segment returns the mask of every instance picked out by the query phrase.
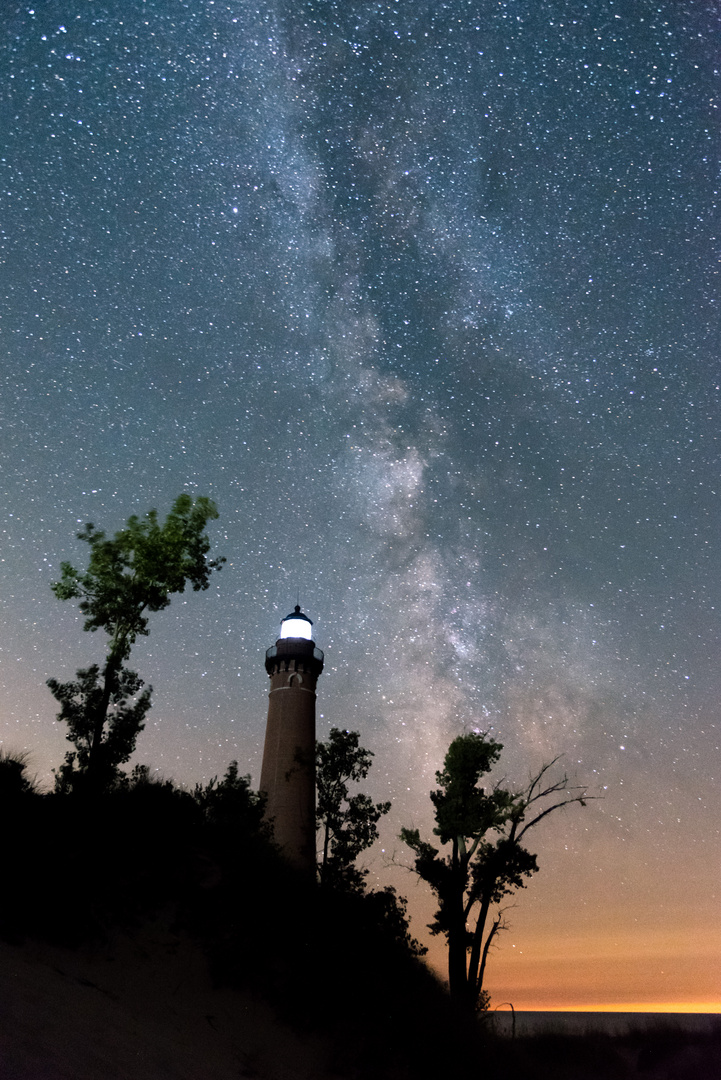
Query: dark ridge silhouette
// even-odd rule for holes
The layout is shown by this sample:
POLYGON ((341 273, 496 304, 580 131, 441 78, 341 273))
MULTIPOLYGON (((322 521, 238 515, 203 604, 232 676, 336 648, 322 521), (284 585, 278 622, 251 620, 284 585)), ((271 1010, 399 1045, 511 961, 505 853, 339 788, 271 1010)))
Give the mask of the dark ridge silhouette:
MULTIPOLYGON (((494 1036, 485 1024, 458 1007, 408 945, 393 902, 382 894, 344 893, 316 887, 281 859, 267 838, 262 818, 263 803, 233 762, 224 778, 187 793, 168 780, 151 780, 147 769, 137 769, 128 781, 105 795, 40 793, 26 777, 26 761, 0 757, 0 811, 4 823, 3 886, 0 892, 0 937, 22 956, 46 943, 76 957, 97 951, 108 962, 121 936, 140 942, 172 937, 174 950, 198 951, 219 992, 238 995, 237 1016, 252 1002, 263 1002, 275 1018, 270 1040, 293 1030, 303 1046, 322 1044, 324 1067, 296 1074, 314 1079, 432 1080, 436 1078, 592 1080, 642 1077, 646 1080, 696 1080, 721 1074, 721 1029, 704 1036, 669 1032, 622 1036, 541 1036, 512 1039, 494 1036)), ((34 1043, 32 1011, 0 1038, 0 1074, 29 1080, 38 1074, 22 1064, 22 1046, 34 1043)), ((0 976, 0 993, 11 1002, 14 984, 8 967, 0 976)), ((143 959, 135 958, 129 984, 144 980, 143 959)), ((274 1078, 274 1072, 260 1069, 232 1074, 274 1078)), ((93 973, 73 981, 93 987, 93 973)), ((178 1015, 169 991, 167 1014, 178 1015)), ((57 962, 46 969, 49 980, 57 976, 57 962)), ((133 996, 133 1017, 142 1008, 133 996)))
POLYGON ((188 794, 169 781, 153 782, 145 774, 105 795, 24 792, 0 793, 0 803, 14 802, 4 855, 4 887, 0 894, 0 937, 15 946, 38 940, 71 949, 110 942, 118 930, 134 932, 156 919, 203 946, 216 985, 252 991, 270 1004, 282 1023, 307 1034, 321 1033, 332 1042, 335 1065, 342 1075, 387 1077, 451 1075, 461 1067, 476 1027, 457 1015, 436 979, 412 954, 392 916, 396 909, 381 898, 321 891, 279 857, 263 831, 262 805, 236 769, 222 781, 188 794))

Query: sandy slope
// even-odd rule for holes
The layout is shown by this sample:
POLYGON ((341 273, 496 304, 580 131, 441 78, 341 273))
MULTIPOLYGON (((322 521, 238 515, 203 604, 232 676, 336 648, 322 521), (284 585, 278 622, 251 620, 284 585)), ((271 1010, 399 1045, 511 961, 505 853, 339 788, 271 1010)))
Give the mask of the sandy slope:
MULTIPOLYGON (((193 943, 158 926, 132 935, 118 936, 106 948, 67 950, 31 942, 18 947, 0 942, 0 1080, 236 1080, 253 1077, 262 1080, 354 1080, 375 1075, 378 1063, 367 1060, 358 1068, 353 1045, 335 1049, 329 1038, 304 1036, 280 1021, 266 1003, 248 992, 213 987, 204 957, 193 943), (332 1066, 334 1059, 344 1064, 337 1072, 332 1066)), ((721 1075, 721 1040, 708 1034, 667 1031, 639 1035, 570 1037, 562 1035, 499 1041, 494 1050, 479 1043, 463 1069, 445 1069, 445 1080, 475 1076, 502 1077, 506 1080, 623 1080, 642 1075, 648 1080, 709 1080, 721 1075)), ((397 1080, 407 1080, 411 1072, 383 1072, 397 1080)))
POLYGON ((4 1080, 225 1080, 250 1077, 273 1080, 322 1080, 333 1075, 327 1064, 329 1052, 320 1040, 301 1037, 276 1020, 268 1006, 248 993, 213 988, 203 956, 191 943, 159 930, 138 936, 119 938, 104 950, 66 950, 35 944, 16 946, 0 943, 0 1077, 4 1080))

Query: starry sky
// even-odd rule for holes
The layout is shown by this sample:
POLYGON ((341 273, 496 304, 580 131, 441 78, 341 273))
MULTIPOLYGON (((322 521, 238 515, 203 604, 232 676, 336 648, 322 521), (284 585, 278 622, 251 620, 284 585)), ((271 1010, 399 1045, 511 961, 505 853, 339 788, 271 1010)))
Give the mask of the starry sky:
MULTIPOLYGON (((102 636, 83 634, 79 611, 50 593, 61 562, 87 559, 76 532, 88 520, 111 532, 154 506, 163 515, 181 490, 217 500, 212 547, 229 560, 206 593, 178 596, 133 651, 132 665, 156 690, 136 758, 188 785, 223 771, 233 757, 258 782, 267 700, 263 655, 299 597, 327 659, 319 685, 319 737, 333 725, 357 730, 376 756, 367 791, 394 800, 379 847, 370 854, 371 883, 395 883, 408 897, 419 937, 434 903, 403 866, 400 826, 432 827, 428 795, 450 739, 465 730, 487 730, 504 744, 502 775, 515 784, 560 752, 567 774, 603 798, 551 818, 535 837, 541 871, 520 896, 488 974, 488 990, 519 1008, 721 1009, 719 902, 719 379, 714 176, 719 144, 713 81, 719 25, 711 0, 377 0, 41 0, 35 5, 9 1, 0 15, 0 350, 1 354, 0 736, 4 748, 30 750, 33 770, 47 783, 67 748, 46 683, 103 657, 102 636)), ((432 938, 430 962, 442 969, 443 947, 432 938)))

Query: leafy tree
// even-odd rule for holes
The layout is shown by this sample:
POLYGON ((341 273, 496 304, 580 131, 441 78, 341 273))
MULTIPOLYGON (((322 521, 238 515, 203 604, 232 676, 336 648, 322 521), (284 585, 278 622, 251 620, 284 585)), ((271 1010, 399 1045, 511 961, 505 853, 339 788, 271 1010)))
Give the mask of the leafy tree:
POLYGON ((368 796, 361 793, 349 794, 349 784, 365 780, 371 767, 372 752, 360 747, 358 733, 332 728, 327 742, 316 742, 317 827, 320 832, 321 847, 318 870, 321 886, 363 893, 367 870, 358 868, 355 864, 357 857, 372 845, 378 836, 377 821, 390 810, 391 802, 374 804, 368 796))
POLYGON ((68 738, 77 749, 68 753, 56 781, 60 791, 77 785, 80 776, 93 791, 112 785, 122 775, 117 767, 129 759, 150 704, 151 687, 141 692, 142 680, 124 664, 138 635, 148 635, 148 616, 169 606, 172 594, 182 593, 189 582, 195 591, 207 589, 211 572, 220 569, 225 558, 207 559, 210 543, 205 530, 208 521, 219 517, 214 502, 202 496, 194 501, 185 493, 176 499, 162 526, 154 509, 143 518, 129 517, 126 527, 110 539, 90 522, 77 536, 91 547, 87 571, 79 571, 67 562, 61 564, 61 579, 51 586, 58 599, 79 599, 79 608, 85 617, 84 630, 104 630, 109 640, 104 664, 80 670, 75 681, 62 684, 52 678, 47 684, 62 707, 57 719, 68 723, 68 738))
POLYGON ((431 793, 436 822, 435 832, 443 845, 451 844, 451 852, 443 857, 438 848, 421 839, 418 829, 402 829, 401 838, 415 852, 415 870, 434 890, 439 906, 430 929, 435 934, 444 933, 448 943, 449 984, 452 997, 471 1009, 488 1007, 488 994, 482 989, 489 950, 496 935, 504 926, 502 909, 490 917, 492 907, 526 884, 525 880, 538 870, 536 859, 522 844, 527 832, 554 811, 573 803, 585 804, 585 789, 569 788, 566 775, 553 782, 548 775, 558 758, 543 766, 522 791, 512 791, 495 784, 489 791, 479 785, 480 778, 488 773, 499 758, 503 746, 483 734, 465 734, 453 740, 446 755, 443 770, 435 774, 439 788, 431 793))
POLYGON ((367 915, 373 920, 373 924, 390 938, 404 946, 413 956, 421 957, 427 953, 427 948, 412 937, 407 912, 407 898, 398 895, 395 888, 389 885, 365 894, 364 899, 367 915))
POLYGON ((205 818, 213 825, 233 832, 248 835, 253 834, 268 837, 270 831, 263 818, 266 796, 251 789, 251 775, 239 775, 238 761, 230 762, 222 781, 215 776, 204 786, 198 783, 193 792, 193 797, 203 811, 205 818))
POLYGON ((373 845, 378 836, 377 822, 390 811, 391 801, 374 804, 368 796, 361 793, 350 794, 349 785, 366 779, 372 763, 373 753, 361 747, 359 733, 332 728, 327 742, 316 742, 317 823, 321 844, 318 863, 318 874, 321 888, 352 894, 362 906, 363 917, 415 956, 422 956, 428 950, 411 936, 407 912, 407 901, 391 886, 367 892, 365 881, 368 871, 355 865, 358 856, 373 845))
POLYGON ((46 683, 61 706, 57 719, 68 724, 67 738, 77 749, 66 754, 65 761, 56 774, 56 791, 65 793, 73 789, 78 775, 88 776, 92 773, 103 787, 120 778, 118 766, 127 762, 134 751, 137 736, 144 726, 144 718, 151 705, 152 686, 140 692, 143 682, 135 673, 122 666, 112 673, 101 676, 99 665, 93 665, 89 668, 77 670, 77 680, 61 684, 53 678, 46 683), (104 709, 102 736, 93 756, 93 743, 100 709, 104 709), (106 686, 109 690, 108 702, 104 703, 106 686))

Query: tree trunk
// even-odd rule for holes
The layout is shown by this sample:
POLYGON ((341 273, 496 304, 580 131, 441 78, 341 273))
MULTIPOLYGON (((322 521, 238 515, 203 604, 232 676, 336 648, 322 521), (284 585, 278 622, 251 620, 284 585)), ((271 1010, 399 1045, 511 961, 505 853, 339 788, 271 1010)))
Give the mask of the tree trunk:
POLYGON ((324 830, 323 851, 321 864, 319 870, 319 875, 321 884, 326 884, 326 874, 329 856, 330 832, 330 828, 327 818, 323 829, 324 830))
POLYGON ((489 894, 481 898, 481 906, 474 932, 469 965, 468 976, 469 989, 474 1001, 476 1001, 482 987, 482 973, 479 980, 479 969, 481 965, 481 953, 483 941, 483 935, 490 905, 489 894))
POLYGON ((490 930, 483 948, 482 957, 478 979, 476 1000, 480 994, 482 989, 485 970, 488 954, 493 939, 501 925, 502 920, 502 916, 500 913, 494 921, 490 930))
POLYGON ((457 841, 454 839, 452 861, 452 894, 449 899, 448 958, 449 986, 451 998, 465 1005, 468 999, 468 984, 466 964, 466 926, 464 908, 464 901, 466 881, 466 875, 462 860, 459 857, 457 841))
POLYGON ((93 732, 88 761, 88 780, 91 790, 98 790, 102 785, 100 753, 107 714, 120 663, 109 658, 105 666, 103 692, 94 721, 93 732))

